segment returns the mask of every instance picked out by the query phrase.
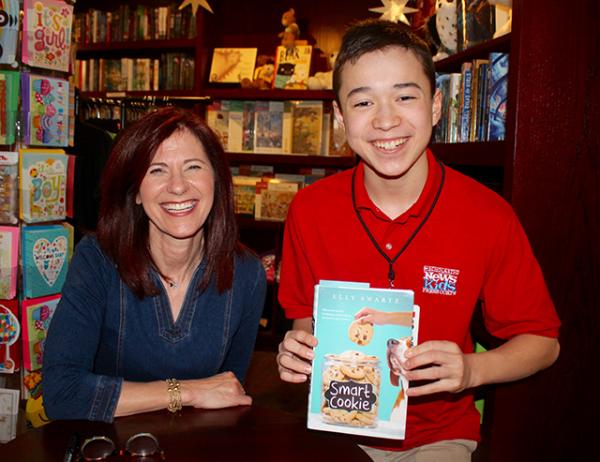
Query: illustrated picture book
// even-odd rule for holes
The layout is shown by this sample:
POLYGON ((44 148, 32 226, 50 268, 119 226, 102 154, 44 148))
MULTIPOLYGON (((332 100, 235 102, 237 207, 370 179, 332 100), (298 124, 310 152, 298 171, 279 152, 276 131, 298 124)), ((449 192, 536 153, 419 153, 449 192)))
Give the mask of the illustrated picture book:
POLYGON ((62 150, 48 149, 21 149, 19 153, 21 193, 20 200, 20 218, 29 223, 60 220, 65 219, 66 213, 68 156, 62 150))
POLYGON ((18 200, 19 196, 18 171, 18 153, 14 152, 0 151, 0 224, 18 224, 18 211, 19 207, 18 200))
POLYGON ((316 101, 306 100, 304 101, 292 101, 293 126, 292 131, 292 152, 297 154, 312 155, 319 155, 321 151, 323 120, 323 105, 322 101, 316 101))
POLYGON ((406 426, 408 380, 404 377, 401 365, 406 349, 417 344, 419 312, 418 307, 414 305, 414 292, 407 290, 370 288, 366 283, 321 280, 315 287, 314 306, 314 334, 319 342, 314 351, 308 405, 308 428, 327 431, 392 439, 404 439, 406 426))
POLYGON ((11 299, 15 297, 16 293, 16 288, 18 268, 19 246, 19 227, 13 226, 0 226, 0 299, 11 299))
POLYGON ((273 81, 273 88, 304 89, 309 76, 312 50, 312 45, 297 45, 293 47, 278 46, 276 50, 275 65, 275 77, 273 81))
POLYGON ((214 48, 209 76, 209 82, 214 83, 239 83, 244 79, 248 79, 252 82, 257 54, 257 48, 214 48))
POLYGON ((21 361, 21 350, 19 341, 21 330, 18 318, 18 300, 0 300, 0 373, 12 373, 19 370, 21 361))
POLYGON ((26 226, 22 228, 22 247, 21 256, 23 264, 23 295, 27 298, 32 298, 59 293, 62 289, 66 276, 69 261, 72 254, 73 242, 73 227, 67 223, 62 224, 35 226, 26 226))
POLYGON ((509 57, 508 53, 493 52, 489 54, 490 62, 488 69, 488 123, 487 132, 489 141, 495 141, 504 140, 505 136, 505 126, 507 105, 508 93, 508 77, 509 57))
POLYGON ((16 61, 16 54, 18 38, 20 9, 19 4, 19 0, 0 0, 0 64, 14 64, 16 61))
POLYGON ((23 367, 31 372, 42 368, 43 358, 44 344, 52 317, 60 300, 60 294, 40 298, 30 299, 25 299, 22 303, 21 323, 23 347, 23 367))
POLYGON ((69 66, 73 13, 73 6, 59 0, 24 0, 23 7, 24 13, 23 24, 22 61, 30 66, 66 72, 69 70, 69 66))
POLYGON ((15 129, 17 117, 18 103, 20 87, 20 76, 19 72, 0 69, 0 144, 5 145, 12 145, 15 141, 15 129))
POLYGON ((59 147, 68 146, 69 130, 68 124, 69 110, 69 82, 64 79, 35 74, 23 73, 21 82, 22 100, 22 109, 25 115, 24 143, 30 145, 54 146, 59 147))

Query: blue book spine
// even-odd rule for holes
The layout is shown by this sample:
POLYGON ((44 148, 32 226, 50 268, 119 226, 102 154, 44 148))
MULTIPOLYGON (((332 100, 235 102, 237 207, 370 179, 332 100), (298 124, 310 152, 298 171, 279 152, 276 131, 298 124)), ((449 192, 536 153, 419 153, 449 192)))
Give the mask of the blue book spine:
POLYGON ((507 104, 508 84, 508 76, 509 54, 492 52, 489 57, 490 62, 488 80, 488 122, 487 133, 489 141, 505 140, 505 125, 507 104))
POLYGON ((471 91, 472 69, 472 63, 464 63, 462 67, 462 101, 460 125, 460 133, 459 142, 468 142, 469 140, 470 127, 471 109, 471 91))

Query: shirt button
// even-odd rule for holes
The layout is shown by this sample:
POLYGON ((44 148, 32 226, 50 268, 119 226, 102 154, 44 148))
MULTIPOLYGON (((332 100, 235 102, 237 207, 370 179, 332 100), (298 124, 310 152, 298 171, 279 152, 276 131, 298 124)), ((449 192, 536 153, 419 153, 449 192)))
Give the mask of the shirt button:
POLYGON ((386 243, 385 247, 387 250, 391 250, 393 247, 391 243, 386 243))

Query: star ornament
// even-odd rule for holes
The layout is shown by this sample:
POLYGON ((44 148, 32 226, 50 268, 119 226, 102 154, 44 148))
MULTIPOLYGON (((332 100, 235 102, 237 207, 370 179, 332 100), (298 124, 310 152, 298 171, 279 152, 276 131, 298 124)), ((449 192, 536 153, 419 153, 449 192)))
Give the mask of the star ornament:
POLYGON ((198 8, 201 7, 205 9, 214 14, 213 10, 212 9, 208 3, 207 0, 184 0, 178 8, 180 10, 181 10, 189 5, 191 6, 193 15, 196 15, 198 8))
POLYGON ((371 8, 368 10, 377 13, 381 13, 380 19, 396 22, 401 21, 410 26, 410 23, 405 14, 410 14, 420 11, 417 9, 405 6, 409 0, 381 0, 383 6, 375 8, 371 8))

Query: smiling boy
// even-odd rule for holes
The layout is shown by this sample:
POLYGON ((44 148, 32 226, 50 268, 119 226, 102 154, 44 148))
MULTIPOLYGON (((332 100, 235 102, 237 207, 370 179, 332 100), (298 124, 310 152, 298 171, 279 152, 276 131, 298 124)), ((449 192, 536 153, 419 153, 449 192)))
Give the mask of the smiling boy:
POLYGON ((405 441, 370 440, 366 450, 373 460, 432 461, 469 461, 479 439, 479 416, 473 404, 472 388, 485 384, 521 379, 551 365, 558 358, 558 319, 539 267, 516 215, 504 200, 480 184, 441 164, 427 147, 433 127, 441 116, 441 95, 435 90, 435 73, 428 47, 404 25, 375 19, 351 25, 344 37, 334 70, 335 116, 343 126, 350 146, 361 160, 355 168, 327 178, 298 193, 290 208, 285 233, 279 298, 287 316, 295 322, 278 349, 277 361, 282 381, 305 382, 311 372, 312 349, 318 341, 312 334, 311 319, 314 287, 321 279, 369 282, 372 287, 395 287, 415 291, 415 303, 421 306, 420 344, 408 350, 403 366, 412 385, 408 390, 409 402, 405 441), (507 340, 499 348, 475 355, 469 329, 475 305, 482 304, 486 327, 494 336, 507 340))

